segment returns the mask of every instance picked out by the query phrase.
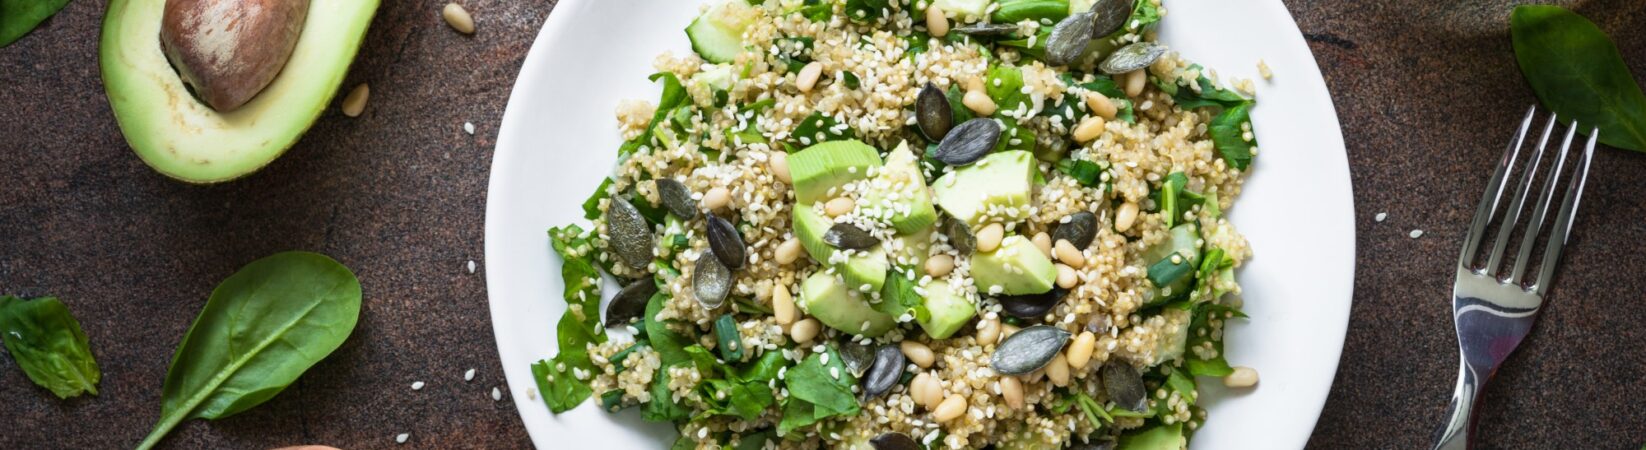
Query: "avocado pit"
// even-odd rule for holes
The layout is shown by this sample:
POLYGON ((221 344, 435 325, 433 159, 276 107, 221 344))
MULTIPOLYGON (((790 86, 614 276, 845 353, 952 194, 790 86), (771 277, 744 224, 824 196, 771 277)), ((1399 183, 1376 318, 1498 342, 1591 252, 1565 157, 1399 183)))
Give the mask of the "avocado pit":
POLYGON ((302 30, 309 6, 309 0, 167 0, 164 7, 160 33, 162 49, 180 77, 202 101, 215 110, 225 112, 239 108, 257 95, 277 76, 292 54, 302 30))

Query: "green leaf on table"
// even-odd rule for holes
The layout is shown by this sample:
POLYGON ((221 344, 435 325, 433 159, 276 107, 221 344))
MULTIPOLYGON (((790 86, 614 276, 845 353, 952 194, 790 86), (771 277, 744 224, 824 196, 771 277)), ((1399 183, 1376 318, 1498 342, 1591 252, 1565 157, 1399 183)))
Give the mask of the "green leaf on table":
POLYGON ((4 47, 14 42, 34 29, 42 22, 57 13, 67 4, 69 0, 0 0, 0 47, 4 47))
POLYGON ((164 382, 161 419, 151 434, 137 448, 152 448, 176 425, 189 418, 218 419, 228 417, 265 402, 287 387, 306 371, 343 344, 356 325, 361 307, 361 287, 355 275, 346 267, 323 255, 306 252, 282 252, 252 262, 219 284, 177 348, 164 382))
POLYGON ((1617 48, 1607 35, 1587 19, 1559 6, 1525 5, 1516 8, 1511 15, 1511 24, 1513 47, 1522 72, 1541 102, 1567 124, 1575 119, 1580 127, 1577 131, 1588 135, 1597 126, 1600 131, 1599 142, 1617 148, 1646 152, 1646 96, 1627 67, 1617 48))
POLYGON ((96 395, 101 373, 90 349, 88 339, 69 310, 56 298, 48 297, 26 300, 11 296, 0 296, 0 340, 17 364, 34 383, 51 391, 61 400, 87 393, 96 395))

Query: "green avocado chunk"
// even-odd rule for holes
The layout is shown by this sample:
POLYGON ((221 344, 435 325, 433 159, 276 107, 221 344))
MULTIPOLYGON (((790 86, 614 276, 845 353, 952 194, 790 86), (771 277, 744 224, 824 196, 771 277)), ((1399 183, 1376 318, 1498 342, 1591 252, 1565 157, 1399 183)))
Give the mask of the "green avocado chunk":
POLYGON ((1028 217, 1032 185, 1036 172, 1035 158, 1030 152, 1018 150, 993 153, 971 165, 956 169, 934 181, 933 188, 937 205, 954 217, 974 227, 979 227, 990 222, 1016 222, 1028 217))
POLYGON ((1050 291, 1056 278, 1057 270, 1049 258, 1028 239, 1014 235, 1005 238, 997 250, 986 253, 980 252, 974 255, 971 261, 970 272, 980 293, 1012 295, 1036 294, 1050 291))
POLYGON ((843 332, 872 337, 877 337, 889 331, 895 324, 895 319, 889 315, 875 310, 867 301, 867 295, 852 289, 838 277, 825 271, 817 271, 802 282, 800 306, 810 315, 816 318, 825 325, 843 332))
POLYGON ((918 322, 930 337, 937 339, 949 338, 976 315, 975 305, 965 297, 955 292, 946 280, 933 280, 922 286, 925 293, 924 304, 929 313, 929 318, 918 322))
POLYGON ((887 155, 884 167, 879 172, 862 198, 859 209, 867 216, 876 218, 888 224, 899 233, 911 233, 926 229, 936 222, 937 214, 917 158, 904 142, 887 155))
POLYGON ((865 292, 878 292, 884 285, 889 264, 884 245, 877 245, 869 249, 859 251, 836 262, 835 253, 841 251, 823 242, 822 235, 835 223, 811 208, 797 205, 793 210, 792 220, 795 233, 810 256, 821 264, 833 268, 842 275, 844 281, 857 290, 865 292))
POLYGON ((830 191, 851 182, 868 178, 870 168, 882 166, 881 159, 874 147, 857 140, 842 140, 818 143, 790 155, 787 159, 798 206, 810 206, 815 202, 828 200, 833 196, 830 191))
POLYGON ((379 4, 378 0, 316 1, 309 5, 301 34, 282 71, 248 102, 229 112, 219 112, 194 98, 161 49, 159 37, 165 0, 111 0, 104 18, 98 53, 102 77, 111 108, 128 144, 144 162, 165 176, 192 183, 212 183, 230 180, 252 173, 274 160, 295 142, 325 110, 341 84, 379 4))

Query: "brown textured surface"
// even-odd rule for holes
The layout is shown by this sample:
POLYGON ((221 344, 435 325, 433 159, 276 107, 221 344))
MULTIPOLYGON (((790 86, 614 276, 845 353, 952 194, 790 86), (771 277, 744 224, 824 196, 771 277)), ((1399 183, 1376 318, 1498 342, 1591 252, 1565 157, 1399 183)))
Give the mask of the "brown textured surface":
MULTIPOLYGON (((439 20, 440 1, 385 1, 344 87, 370 82, 372 97, 363 117, 349 120, 332 108, 291 152, 260 173, 223 186, 186 186, 147 169, 125 145, 103 95, 95 52, 103 3, 80 0, 11 47, 0 50, 0 253, 0 292, 61 296, 80 317, 104 371, 101 396, 60 402, 32 384, 9 362, 0 363, 0 448, 114 448, 134 446, 158 416, 161 384, 172 350, 215 283, 253 259, 285 249, 319 250, 352 267, 363 281, 366 302, 358 329, 342 348, 269 403, 225 421, 186 423, 165 442, 171 448, 265 448, 311 442, 351 448, 392 448, 395 434, 411 431, 410 448, 512 448, 530 445, 511 402, 492 402, 489 391, 502 383, 487 312, 483 277, 466 272, 467 260, 481 261, 485 188, 496 129, 514 77, 553 1, 468 1, 480 31, 472 37, 455 34, 439 20), (465 120, 477 124, 475 137, 460 130, 465 120), (480 374, 466 384, 461 373, 472 366, 480 374), (429 385, 414 393, 408 384, 421 380, 429 385)), ((1310 447, 1325 448, 1423 448, 1439 419, 1456 370, 1447 298, 1457 242, 1488 166, 1531 97, 1515 66, 1506 29, 1508 2, 1338 1, 1290 3, 1331 87, 1349 150, 1357 210, 1358 258, 1353 315, 1337 380, 1310 447), (1413 227, 1427 231, 1420 240, 1405 237, 1413 227)), ((1483 448, 1638 448, 1646 439, 1646 357, 1639 344, 1646 340, 1646 264, 1637 254, 1646 238, 1646 154, 1601 150, 1564 273, 1539 325, 1486 394, 1483 448)), ((1580 2, 1576 8, 1612 34, 1638 76, 1646 72, 1646 9, 1634 0, 1580 2)))

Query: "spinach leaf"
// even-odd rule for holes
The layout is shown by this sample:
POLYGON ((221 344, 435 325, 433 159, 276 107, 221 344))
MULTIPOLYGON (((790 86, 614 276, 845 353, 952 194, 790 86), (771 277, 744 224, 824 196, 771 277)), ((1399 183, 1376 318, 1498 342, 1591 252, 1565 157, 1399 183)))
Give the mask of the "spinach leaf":
POLYGON ((855 138, 855 134, 849 126, 843 126, 832 117, 815 112, 805 118, 797 125, 791 136, 800 142, 801 146, 804 147, 827 141, 855 138))
POLYGON ((19 39, 31 31, 46 19, 54 15, 67 4, 69 0, 0 0, 0 47, 4 47, 19 39))
POLYGON ((603 199, 609 198, 608 188, 613 183, 613 179, 608 177, 596 189, 585 201, 582 205, 585 219, 590 220, 595 220, 602 216, 602 212, 599 208, 599 202, 603 199))
POLYGON ((62 400, 88 392, 96 396, 101 373, 90 349, 88 339, 69 310, 56 298, 48 297, 26 300, 11 296, 0 296, 0 339, 17 364, 34 383, 51 391, 62 400))
POLYGON ((649 76, 650 80, 655 81, 662 80, 663 90, 652 119, 643 133, 634 139, 623 144, 619 149, 619 158, 625 157, 645 145, 651 145, 658 125, 668 120, 670 114, 678 107, 687 101, 686 91, 678 78, 671 72, 660 72, 649 76))
POLYGON ((1212 138, 1215 147, 1229 166, 1239 170, 1245 170, 1249 165, 1254 155, 1252 151, 1256 144, 1255 139, 1249 140, 1245 139, 1245 134, 1250 123, 1250 111, 1253 105, 1250 101, 1233 107, 1228 108, 1213 118, 1208 131, 1212 138))
POLYGON ((1015 67, 1007 65, 994 65, 986 70, 985 83, 985 91, 997 105, 997 111, 1005 112, 1017 110, 1031 101, 1022 91, 1023 85, 1021 70, 1015 67))
POLYGON ((1599 140, 1607 145, 1624 149, 1646 152, 1646 96, 1627 67, 1615 45, 1599 28, 1585 18, 1558 6, 1524 5, 1516 8, 1511 15, 1512 42, 1517 59, 1524 75, 1541 102, 1569 125, 1574 118, 1580 126, 1579 132, 1587 134, 1597 125, 1600 130, 1599 140))
POLYGON ((778 426, 778 435, 786 435, 797 428, 812 425, 831 417, 858 415, 860 408, 850 388, 857 383, 856 378, 844 366, 836 350, 831 346, 823 353, 814 353, 785 373, 785 383, 790 395, 783 402, 783 417, 778 426), (827 364, 822 361, 821 355, 829 355, 827 364))
POLYGON ((926 307, 922 297, 915 289, 917 282, 907 277, 906 273, 895 268, 891 268, 888 272, 880 294, 881 298, 880 302, 872 304, 873 309, 887 314, 895 318, 900 317, 906 313, 911 314, 917 321, 925 321, 930 320, 930 312, 926 307))
POLYGON ((692 359, 685 353, 685 348, 695 342, 691 337, 684 336, 668 327, 667 323, 656 318, 663 307, 668 298, 665 290, 660 289, 649 301, 646 310, 644 319, 644 329, 651 344, 658 353, 663 366, 669 366, 683 362, 688 362, 692 359))
POLYGON ((883 16, 883 12, 887 11, 889 4, 889 0, 845 0, 844 5, 844 10, 847 17, 855 22, 866 23, 871 22, 883 16))
POLYGON ((586 232, 574 224, 550 229, 551 245, 563 257, 562 274, 565 285, 563 293, 569 307, 557 324, 557 340, 559 351, 553 358, 533 363, 533 374, 544 402, 555 413, 561 413, 576 407, 591 396, 593 392, 588 380, 596 370, 587 348, 589 344, 605 342, 606 336, 599 317, 600 287, 602 280, 594 265, 595 249, 592 232, 586 232))
POLYGON ((1074 179, 1083 186, 1093 188, 1101 187, 1108 191, 1111 183, 1102 179, 1102 173, 1109 169, 1106 165, 1086 160, 1067 158, 1057 162, 1054 167, 1059 172, 1074 179))
POLYGON ((742 436, 734 450, 763 450, 768 442, 774 441, 775 436, 770 429, 742 436))
POLYGON ((670 368, 688 364, 688 362, 681 362, 674 364, 667 364, 657 369, 649 387, 650 399, 641 411, 643 420, 658 422, 677 422, 687 420, 690 416, 691 412, 673 399, 673 393, 668 387, 670 377, 668 373, 670 368))
POLYGON ((565 316, 570 317, 590 336, 599 336, 598 342, 605 342, 605 333, 600 321, 599 307, 602 278, 592 262, 598 253, 592 242, 594 238, 592 231, 585 231, 576 225, 568 225, 549 230, 552 246, 562 257, 562 277, 565 285, 563 295, 569 306, 565 316))
POLYGON ((161 419, 151 434, 140 443, 138 449, 152 448, 175 426, 188 418, 221 419, 246 410, 271 399, 324 357, 341 346, 356 325, 361 305, 361 286, 351 270, 323 255, 306 252, 282 252, 254 261, 219 284, 179 345, 169 368, 164 385, 161 419))
POLYGON ((1225 321, 1231 317, 1247 317, 1243 313, 1225 305, 1213 303, 1204 303, 1197 306, 1192 316, 1190 334, 1186 344, 1188 349, 1185 353, 1184 367, 1190 375, 1220 377, 1232 373, 1232 368, 1227 361, 1223 351, 1223 341, 1220 334, 1214 337, 1209 322, 1213 317, 1225 321), (1210 346, 1215 356, 1203 357, 1193 349, 1210 346))

